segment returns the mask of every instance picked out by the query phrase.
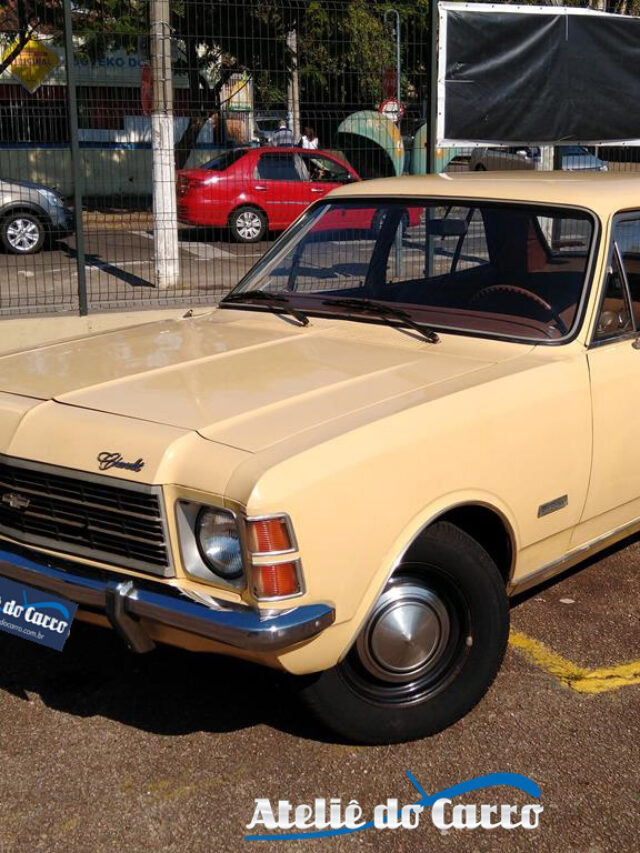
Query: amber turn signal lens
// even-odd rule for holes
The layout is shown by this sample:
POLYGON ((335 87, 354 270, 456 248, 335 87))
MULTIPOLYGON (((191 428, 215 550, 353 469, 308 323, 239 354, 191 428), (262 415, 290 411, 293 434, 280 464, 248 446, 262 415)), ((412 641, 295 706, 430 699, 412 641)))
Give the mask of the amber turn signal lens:
POLYGON ((292 543, 286 519, 281 517, 267 519, 248 522, 249 544, 250 551, 254 554, 267 554, 292 550, 292 543))
POLYGON ((300 592, 300 584, 296 562, 287 562, 273 565, 254 565, 252 569, 253 577, 254 593, 257 598, 271 598, 295 595, 300 592))

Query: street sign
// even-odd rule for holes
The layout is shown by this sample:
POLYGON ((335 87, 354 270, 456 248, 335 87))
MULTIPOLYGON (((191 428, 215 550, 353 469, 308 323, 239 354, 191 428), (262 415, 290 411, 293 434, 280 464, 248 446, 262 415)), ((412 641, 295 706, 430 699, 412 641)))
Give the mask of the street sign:
POLYGON ((404 109, 403 105, 399 103, 397 99, 393 98, 385 99, 379 106, 378 109, 380 113, 392 121, 397 124, 404 114, 404 109))
MULTIPOLYGON (((55 70, 60 63, 60 58, 56 53, 32 37, 9 66, 10 72, 21 84, 26 90, 32 94, 37 91, 50 74, 55 70)), ((2 55, 3 60, 10 55, 11 51, 15 48, 17 42, 13 42, 2 55)))

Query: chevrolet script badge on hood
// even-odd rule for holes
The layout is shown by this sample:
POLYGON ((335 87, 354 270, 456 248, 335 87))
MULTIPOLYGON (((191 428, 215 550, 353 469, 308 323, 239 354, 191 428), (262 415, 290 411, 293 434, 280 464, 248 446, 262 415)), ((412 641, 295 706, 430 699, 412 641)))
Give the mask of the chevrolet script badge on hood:
POLYGON ((125 469, 131 471, 137 472, 141 471, 145 464, 143 459, 139 458, 134 462, 128 462, 124 461, 121 454, 117 452, 112 452, 104 451, 98 454, 97 459, 100 471, 104 471, 113 468, 125 469))

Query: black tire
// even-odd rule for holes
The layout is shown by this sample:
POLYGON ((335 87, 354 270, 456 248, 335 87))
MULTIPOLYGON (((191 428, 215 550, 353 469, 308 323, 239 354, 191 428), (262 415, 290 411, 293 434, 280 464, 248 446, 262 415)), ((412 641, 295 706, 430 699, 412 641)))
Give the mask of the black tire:
POLYGON ((487 171, 486 167, 482 164, 477 164, 475 167, 474 171, 479 172, 485 172, 487 171))
POLYGON ((28 211, 15 211, 5 216, 0 224, 0 241, 7 252, 20 255, 28 255, 37 253, 42 249, 47 235, 46 227, 37 215, 28 211))
POLYGON ((236 209, 231 214, 229 218, 229 225, 233 239, 237 242, 244 243, 253 243, 261 241, 266 235, 268 228, 268 221, 265 213, 260 209, 247 205, 236 209))
POLYGON ((437 522, 425 533, 421 562, 401 565, 379 598, 375 608, 346 658, 338 666, 308 678, 300 687, 303 700, 321 722, 351 742, 386 744, 412 740, 437 733, 459 720, 478 703, 495 678, 505 654, 509 630, 509 607, 504 582, 493 560, 477 542, 449 522, 437 522), (415 632, 393 634, 394 617, 399 627, 408 624, 407 618, 415 619, 415 632), (386 663, 376 656, 376 649, 403 668, 385 669, 386 663), (407 674, 407 654, 424 658, 414 664, 412 674, 407 674))

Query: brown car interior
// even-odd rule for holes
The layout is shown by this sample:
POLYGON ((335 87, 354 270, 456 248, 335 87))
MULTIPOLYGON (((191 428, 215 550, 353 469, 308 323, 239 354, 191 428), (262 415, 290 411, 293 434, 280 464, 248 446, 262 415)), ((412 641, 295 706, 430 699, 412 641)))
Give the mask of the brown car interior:
MULTIPOLYGON (((392 253, 397 224, 407 209, 398 207, 385 220, 362 287, 340 290, 338 294, 346 296, 365 296, 393 302, 412 312, 413 317, 428 324, 450 326, 491 333, 538 338, 558 338, 566 335, 574 322, 584 282, 588 255, 584 249, 579 253, 559 252, 551 249, 541 229, 537 212, 514 211, 506 208, 479 208, 484 230, 488 259, 469 269, 458 270, 457 265, 474 210, 470 209, 466 219, 432 220, 428 226, 435 232, 434 245, 438 255, 438 236, 457 236, 458 245, 453 253, 450 272, 428 278, 424 276, 388 282, 386 274, 387 262, 392 253)), ((403 239, 411 244, 411 235, 406 233, 403 239)), ((590 221, 585 218, 584 225, 591 229, 590 221)))

